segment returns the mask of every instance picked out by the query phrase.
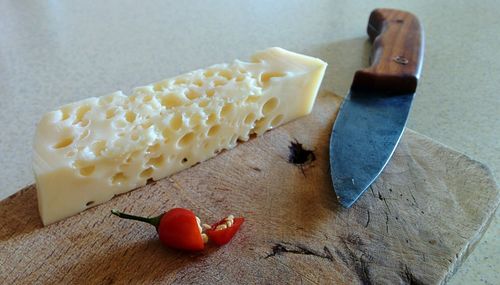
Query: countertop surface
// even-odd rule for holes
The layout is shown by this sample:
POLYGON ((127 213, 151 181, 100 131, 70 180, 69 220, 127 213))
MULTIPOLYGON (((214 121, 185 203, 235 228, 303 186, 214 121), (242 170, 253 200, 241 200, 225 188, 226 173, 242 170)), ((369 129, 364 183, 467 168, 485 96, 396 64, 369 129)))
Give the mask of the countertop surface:
MULTIPOLYGON (((330 64, 321 87, 340 95, 347 94, 355 70, 367 65, 370 47, 365 32, 368 15, 376 7, 400 8, 415 13, 424 25, 426 40, 425 60, 422 76, 408 126, 417 131, 466 154, 486 164, 498 180, 500 176, 500 58, 500 37, 496 36, 500 28, 500 6, 496 0, 482 1, 256 1, 221 0, 217 1, 108 1, 104 3, 84 1, 49 2, 0 0, 0 128, 2 132, 0 139, 0 200, 34 181, 31 166, 32 142, 36 125, 42 114, 64 104, 93 96, 100 96, 118 90, 128 92, 134 87, 150 83, 198 68, 239 58, 244 60, 256 50, 276 46, 321 58, 330 64)), ((500 214, 498 210, 496 217, 480 243, 449 283, 454 284, 496 284, 500 278, 500 214)))

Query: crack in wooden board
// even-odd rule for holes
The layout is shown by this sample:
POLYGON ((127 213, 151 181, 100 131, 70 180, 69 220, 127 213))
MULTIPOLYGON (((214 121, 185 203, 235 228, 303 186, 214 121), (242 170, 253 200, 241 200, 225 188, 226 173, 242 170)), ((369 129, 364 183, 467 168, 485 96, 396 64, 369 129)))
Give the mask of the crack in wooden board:
POLYGON ((118 197, 109 202, 47 227, 42 227, 38 214, 35 188, 30 186, 0 202, 0 279, 7 284, 82 283, 88 284, 143 283, 246 284, 250 283, 363 284, 405 283, 410 284, 436 284, 445 282, 467 255, 484 232, 499 202, 498 188, 487 168, 464 155, 449 149, 411 130, 407 130, 389 165, 371 189, 350 209, 341 208, 335 198, 329 174, 328 149, 329 133, 342 98, 323 92, 318 98, 313 113, 238 146, 192 168, 118 197), (246 217, 246 221, 232 242, 220 248, 210 247, 204 252, 188 254, 166 249, 157 241, 155 229, 148 225, 118 219, 110 215, 110 209, 116 208, 137 214, 152 216, 174 207, 192 208, 206 223, 214 222, 219 217, 232 213, 246 217), (288 162, 289 144, 294 139, 315 152, 316 159, 302 170, 288 162), (281 254, 270 255, 278 243, 282 246, 281 254))

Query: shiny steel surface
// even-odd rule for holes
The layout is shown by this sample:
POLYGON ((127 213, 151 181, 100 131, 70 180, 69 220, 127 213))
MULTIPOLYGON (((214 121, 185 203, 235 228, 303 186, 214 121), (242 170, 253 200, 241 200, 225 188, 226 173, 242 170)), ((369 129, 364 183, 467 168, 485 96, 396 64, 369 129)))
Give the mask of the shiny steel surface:
POLYGON ((410 94, 394 96, 385 96, 378 94, 352 92, 345 98, 334 125, 330 141, 330 162, 333 185, 339 201, 346 208, 351 207, 354 203, 378 177, 390 159, 403 133, 411 106, 414 94, 410 94))

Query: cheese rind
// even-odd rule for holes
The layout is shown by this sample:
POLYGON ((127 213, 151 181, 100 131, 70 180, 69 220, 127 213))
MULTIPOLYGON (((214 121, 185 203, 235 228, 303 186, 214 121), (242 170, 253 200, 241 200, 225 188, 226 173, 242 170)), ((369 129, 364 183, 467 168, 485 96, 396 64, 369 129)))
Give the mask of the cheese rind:
POLYGON ((318 59, 290 52, 280 48, 271 48, 252 55, 250 62, 235 61, 231 64, 220 64, 188 73, 135 89, 130 96, 126 96, 120 91, 98 98, 94 97, 64 106, 43 116, 37 128, 34 145, 34 167, 40 215, 45 225, 52 223, 109 200, 114 196, 144 185, 151 179, 158 180, 212 157, 222 150, 234 148, 238 140, 246 141, 253 132, 259 135, 282 124, 310 113, 326 68, 326 63, 318 59))

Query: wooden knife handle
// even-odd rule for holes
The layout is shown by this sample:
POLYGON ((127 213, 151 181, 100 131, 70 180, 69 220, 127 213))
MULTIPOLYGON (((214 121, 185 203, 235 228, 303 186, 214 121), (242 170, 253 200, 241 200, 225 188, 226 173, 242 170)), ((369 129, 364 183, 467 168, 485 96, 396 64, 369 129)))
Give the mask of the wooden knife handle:
POLYGON ((372 91, 392 95, 414 93, 416 89, 422 66, 424 50, 424 41, 423 30, 419 21, 413 14, 404 11, 389 9, 376 9, 370 14, 367 31, 373 46, 371 58, 371 66, 365 69, 358 70, 355 74, 351 89, 361 91, 372 91))

